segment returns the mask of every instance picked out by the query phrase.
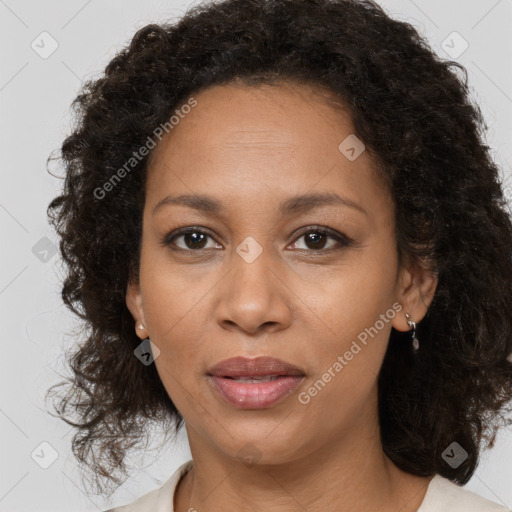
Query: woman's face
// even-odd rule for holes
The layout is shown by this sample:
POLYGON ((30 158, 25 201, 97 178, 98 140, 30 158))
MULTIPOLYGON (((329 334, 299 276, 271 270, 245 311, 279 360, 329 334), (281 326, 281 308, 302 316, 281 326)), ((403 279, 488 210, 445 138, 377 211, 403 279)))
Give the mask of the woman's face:
POLYGON ((140 285, 130 283, 126 301, 135 319, 146 328, 135 330, 142 340, 148 336, 161 352, 154 362, 167 392, 185 419, 192 451, 196 445, 229 457, 252 456, 270 464, 291 461, 323 449, 328 450, 344 439, 362 439, 377 435, 377 380, 392 326, 407 331, 406 312, 417 322, 424 316, 435 284, 429 277, 398 268, 393 201, 384 183, 376 175, 371 158, 354 137, 349 114, 330 105, 308 86, 283 84, 271 87, 215 86, 194 96, 197 102, 155 149, 148 167, 140 266, 140 285), (281 376, 275 382, 237 382, 220 371, 215 380, 209 373, 219 362, 238 356, 250 359, 266 356, 279 359, 297 367, 299 376, 281 376), (178 234, 176 230, 192 227, 190 234, 178 234), (215 382, 227 390, 227 396, 219 392, 215 382))

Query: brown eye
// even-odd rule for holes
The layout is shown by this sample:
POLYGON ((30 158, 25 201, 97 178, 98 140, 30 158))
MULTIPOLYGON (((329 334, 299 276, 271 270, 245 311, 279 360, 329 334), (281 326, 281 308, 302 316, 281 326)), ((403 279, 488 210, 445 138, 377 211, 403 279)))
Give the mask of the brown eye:
POLYGON ((163 241, 163 244, 167 246, 173 245, 179 249, 193 251, 212 248, 219 248, 214 246, 207 247, 208 239, 210 239, 214 242, 213 238, 207 233, 199 229, 193 228, 188 228, 171 234, 167 235, 163 241), (177 243, 180 239, 181 241, 177 243))
POLYGON ((192 232, 181 235, 186 246, 185 248, 192 249, 201 249, 205 246, 208 235, 202 233, 192 232))
POLYGON ((320 251, 324 250, 326 251, 333 249, 350 245, 351 240, 347 237, 336 232, 332 232, 329 230, 319 229, 310 230, 301 234, 296 240, 293 245, 295 249, 299 249, 313 251, 320 251), (304 239, 304 247, 297 246, 299 239, 304 239), (327 242, 332 239, 332 242, 327 242))
POLYGON ((311 232, 304 235, 306 245, 310 248, 315 250, 318 249, 324 249, 326 242, 329 237, 324 233, 315 232, 311 232))

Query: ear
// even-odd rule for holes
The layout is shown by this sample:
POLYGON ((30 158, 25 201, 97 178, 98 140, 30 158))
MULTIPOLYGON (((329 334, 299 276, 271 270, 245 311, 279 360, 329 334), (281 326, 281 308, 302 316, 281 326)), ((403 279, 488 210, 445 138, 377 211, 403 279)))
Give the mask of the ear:
POLYGON ((126 291, 126 304, 134 319, 135 323, 135 329, 136 335, 142 339, 146 339, 149 335, 146 326, 142 302, 142 297, 139 283, 132 278, 128 283, 126 291), (138 328, 142 325, 143 329, 138 328))
POLYGON ((438 282, 438 276, 428 265, 410 264, 405 266, 401 267, 397 281, 397 300, 403 307, 402 311, 394 317, 392 324, 394 328, 400 331, 406 331, 410 330, 405 313, 409 314, 411 320, 418 324, 424 318, 433 299, 438 282))

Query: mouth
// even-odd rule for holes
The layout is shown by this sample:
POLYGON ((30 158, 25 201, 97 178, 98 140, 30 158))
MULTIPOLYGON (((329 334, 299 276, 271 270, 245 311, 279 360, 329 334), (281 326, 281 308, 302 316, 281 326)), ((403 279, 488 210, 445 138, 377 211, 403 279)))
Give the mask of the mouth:
POLYGON ((284 377, 284 375, 269 375, 265 376, 259 376, 239 377, 223 376, 223 378, 234 380, 238 382, 247 383, 252 383, 267 382, 274 381, 281 377, 284 377))
POLYGON ((245 409, 260 409, 269 407, 276 404, 295 391, 305 377, 305 373, 295 365, 274 358, 262 357, 251 359, 236 357, 221 362, 208 370, 207 377, 217 395, 225 402, 235 407, 245 409))

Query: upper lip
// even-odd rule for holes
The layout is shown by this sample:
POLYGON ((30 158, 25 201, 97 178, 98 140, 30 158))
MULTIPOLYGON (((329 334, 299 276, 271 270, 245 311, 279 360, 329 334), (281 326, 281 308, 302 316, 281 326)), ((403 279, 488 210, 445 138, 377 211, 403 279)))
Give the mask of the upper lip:
POLYGON ((296 366, 278 359, 269 357, 259 357, 251 359, 239 356, 221 361, 207 370, 208 375, 223 377, 244 377, 289 375, 304 376, 304 372, 296 366))

